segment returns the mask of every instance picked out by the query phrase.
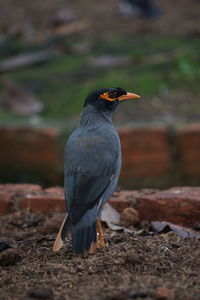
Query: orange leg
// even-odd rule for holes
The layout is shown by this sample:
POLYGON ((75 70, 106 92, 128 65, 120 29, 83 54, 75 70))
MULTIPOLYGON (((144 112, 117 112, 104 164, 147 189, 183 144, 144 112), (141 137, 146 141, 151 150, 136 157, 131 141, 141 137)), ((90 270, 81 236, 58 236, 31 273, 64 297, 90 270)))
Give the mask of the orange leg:
POLYGON ((97 248, 101 248, 105 246, 105 243, 103 237, 103 232, 100 220, 98 218, 96 222, 97 230, 97 248))

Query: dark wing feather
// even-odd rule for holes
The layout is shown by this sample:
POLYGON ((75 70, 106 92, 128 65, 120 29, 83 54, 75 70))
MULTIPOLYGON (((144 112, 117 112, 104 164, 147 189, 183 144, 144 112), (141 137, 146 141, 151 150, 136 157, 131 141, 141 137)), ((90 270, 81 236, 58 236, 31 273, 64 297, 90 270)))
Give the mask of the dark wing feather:
POLYGON ((101 196, 109 185, 113 174, 115 173, 117 166, 117 162, 119 154, 119 139, 115 131, 107 132, 102 134, 102 132, 85 132, 79 129, 73 133, 68 142, 65 149, 65 192, 70 218, 73 223, 77 222, 86 211, 94 206, 99 200, 101 196))

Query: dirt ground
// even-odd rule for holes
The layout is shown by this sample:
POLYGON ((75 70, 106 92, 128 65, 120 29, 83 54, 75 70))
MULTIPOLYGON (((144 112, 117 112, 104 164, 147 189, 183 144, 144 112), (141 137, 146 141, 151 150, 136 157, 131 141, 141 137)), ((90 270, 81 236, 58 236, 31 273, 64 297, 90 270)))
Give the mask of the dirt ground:
POLYGON ((99 35, 102 37, 107 34, 112 36, 114 32, 121 34, 154 34, 163 35, 180 34, 199 35, 200 21, 199 15, 200 7, 200 0, 179 0, 155 1, 158 7, 162 10, 162 14, 160 18, 154 20, 136 16, 126 17, 128 16, 123 15, 119 8, 120 0, 115 0, 111 1, 103 0, 101 2, 92 0, 79 1, 53 0, 44 1, 10 0, 5 1, 1 1, 0 20, 0 29, 8 27, 10 31, 21 29, 31 34, 34 30, 41 32, 42 29, 48 28, 58 12, 64 10, 74 14, 77 19, 83 19, 87 21, 89 25, 87 33, 95 37, 99 35))
POLYGON ((185 239, 172 232, 160 235, 136 236, 132 234, 122 233, 105 230, 105 238, 107 245, 104 249, 98 250, 97 254, 84 259, 74 256, 72 251, 70 241, 67 241, 59 253, 52 253, 52 248, 58 224, 63 219, 63 214, 46 215, 39 213, 20 212, 0 218, 0 300, 53 299, 57 300, 66 299, 104 299, 112 300, 135 299, 185 299, 199 299, 200 291, 200 238, 185 239))

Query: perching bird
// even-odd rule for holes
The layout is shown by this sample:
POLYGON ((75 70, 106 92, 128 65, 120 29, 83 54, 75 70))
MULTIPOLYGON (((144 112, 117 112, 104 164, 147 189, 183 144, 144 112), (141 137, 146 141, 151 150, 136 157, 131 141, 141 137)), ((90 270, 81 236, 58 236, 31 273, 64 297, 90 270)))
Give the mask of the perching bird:
POLYGON ((112 115, 119 103, 128 99, 140 98, 140 96, 132 93, 127 93, 123 88, 103 88, 90 93, 86 98, 78 127, 69 138, 66 144, 64 154, 64 186, 65 196, 68 213, 62 225, 55 241, 53 250, 58 251, 62 246, 69 228, 71 228, 72 238, 72 245, 75 253, 85 257, 89 254, 95 253, 97 247, 103 247, 105 244, 103 238, 102 230, 100 220, 101 209, 113 192, 117 184, 121 166, 121 149, 119 137, 112 122, 112 115))

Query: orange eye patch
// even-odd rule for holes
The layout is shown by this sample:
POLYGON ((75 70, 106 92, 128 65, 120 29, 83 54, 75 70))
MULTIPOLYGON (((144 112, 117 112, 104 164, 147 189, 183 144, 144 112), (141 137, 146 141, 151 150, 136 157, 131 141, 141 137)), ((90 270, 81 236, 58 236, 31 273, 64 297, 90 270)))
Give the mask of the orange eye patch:
POLYGON ((117 98, 117 93, 115 92, 109 91, 111 92, 102 93, 104 94, 100 95, 100 99, 104 99, 110 101, 115 101, 117 98))

